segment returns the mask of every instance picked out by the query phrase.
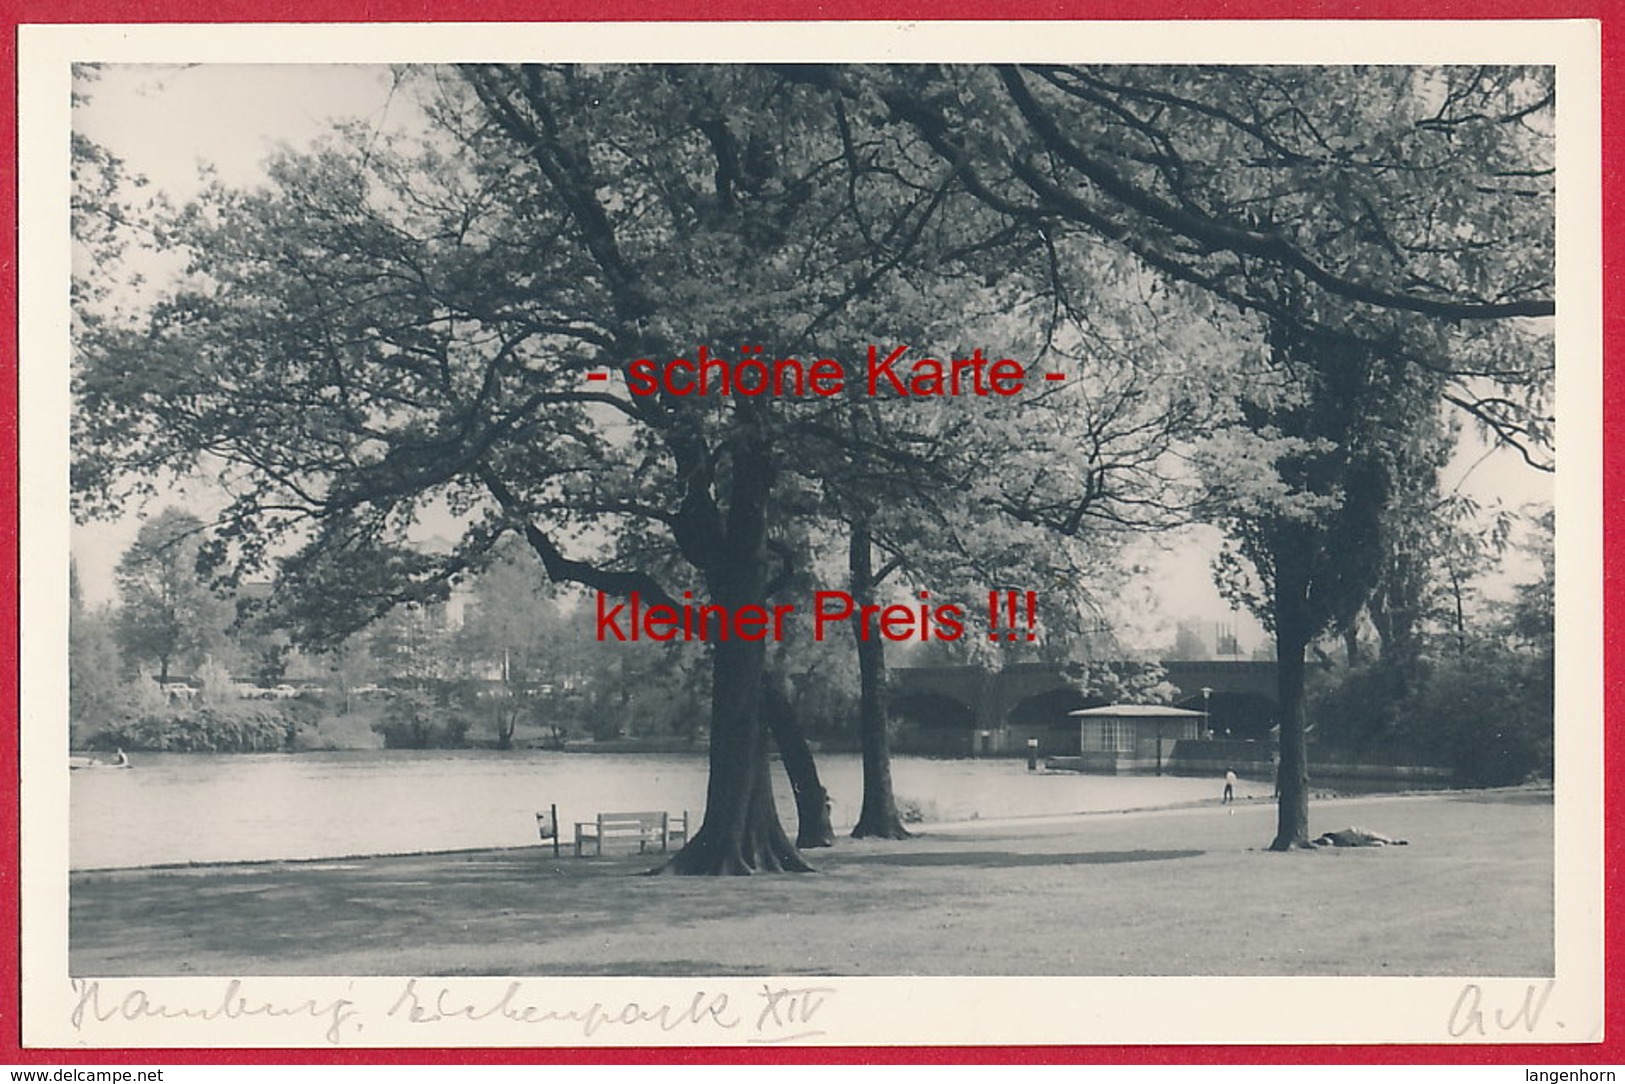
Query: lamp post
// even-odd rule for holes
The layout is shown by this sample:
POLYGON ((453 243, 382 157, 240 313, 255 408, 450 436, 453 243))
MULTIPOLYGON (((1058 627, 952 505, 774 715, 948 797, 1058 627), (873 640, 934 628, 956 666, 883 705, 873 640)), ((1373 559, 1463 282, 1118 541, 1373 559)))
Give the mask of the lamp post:
POLYGON ((1203 723, 1204 737, 1211 738, 1210 698, 1213 691, 1211 687, 1203 687, 1201 691, 1203 699, 1203 723))

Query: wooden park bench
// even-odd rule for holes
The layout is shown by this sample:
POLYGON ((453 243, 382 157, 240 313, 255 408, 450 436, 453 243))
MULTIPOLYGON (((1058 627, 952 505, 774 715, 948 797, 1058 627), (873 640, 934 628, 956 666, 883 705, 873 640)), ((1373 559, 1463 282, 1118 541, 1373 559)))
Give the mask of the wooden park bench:
POLYGON ((688 837, 688 815, 686 811, 677 817, 663 812, 633 812, 599 813, 594 821, 575 823, 575 855, 581 858, 585 844, 592 844, 595 855, 601 855, 605 840, 637 841, 639 853, 645 853, 650 844, 658 844, 660 851, 666 852, 672 842, 685 843, 688 837))

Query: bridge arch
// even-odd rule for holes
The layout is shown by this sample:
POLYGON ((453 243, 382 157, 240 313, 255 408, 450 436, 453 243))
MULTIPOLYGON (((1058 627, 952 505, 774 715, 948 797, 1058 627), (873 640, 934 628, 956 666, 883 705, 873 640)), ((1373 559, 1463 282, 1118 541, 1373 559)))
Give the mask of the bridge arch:
MULTIPOLYGON (((970 666, 897 667, 891 671, 891 713, 898 727, 897 750, 945 755, 978 755, 988 752, 1024 752, 1028 738, 1038 738, 1043 752, 1061 754, 1077 744, 1079 730, 1069 711, 1101 704, 1084 698, 1069 680, 1065 665, 1022 662, 994 672, 970 666)), ((1181 690, 1175 706, 1209 712, 1213 731, 1220 736, 1262 739, 1279 723, 1276 686, 1276 664, 1268 661, 1207 660, 1163 662, 1169 681, 1181 690), (1212 692, 1204 699, 1203 687, 1212 692)))
POLYGON ((905 688, 892 691, 888 699, 890 722, 894 729, 893 745, 900 751, 941 756, 968 756, 993 750, 979 748, 977 718, 974 706, 955 696, 942 692, 905 688))
POLYGON ((1213 737, 1253 740, 1262 740, 1268 738, 1272 729, 1279 723, 1279 713, 1275 700, 1252 692, 1215 691, 1205 699, 1198 693, 1194 695, 1182 695, 1173 706, 1207 713, 1206 726, 1213 737))

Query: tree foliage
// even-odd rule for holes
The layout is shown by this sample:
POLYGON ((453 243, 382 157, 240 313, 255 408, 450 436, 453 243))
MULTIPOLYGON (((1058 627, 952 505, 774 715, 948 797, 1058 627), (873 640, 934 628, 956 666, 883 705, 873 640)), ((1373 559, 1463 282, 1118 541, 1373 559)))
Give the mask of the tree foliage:
POLYGON ((109 607, 90 607, 84 601, 76 564, 70 564, 69 587, 69 721, 74 745, 78 747, 82 736, 101 724, 123 698, 126 675, 116 642, 117 625, 109 607))
POLYGON ((1275 638, 1282 717, 1279 772, 1281 803, 1275 849, 1309 845, 1304 703, 1305 651, 1318 637, 1350 627, 1370 599, 1389 549, 1384 533, 1396 495, 1417 474, 1431 479, 1437 465, 1428 454, 1438 423, 1435 376, 1392 358, 1341 342, 1306 339, 1285 326, 1272 328, 1271 364, 1253 394, 1239 401, 1239 425, 1205 450, 1205 470, 1220 505, 1230 542, 1220 561, 1221 585, 1237 600, 1249 606, 1275 638))
POLYGON ((200 567, 203 524, 195 515, 172 506, 146 522, 116 568, 116 580, 121 600, 117 635, 124 660, 129 664, 156 663, 159 681, 169 681, 174 666, 197 667, 209 650, 223 643, 230 612, 227 602, 214 592, 207 567, 200 567))
POLYGON ((967 188, 1011 220, 1039 230, 1074 228, 1113 240, 1169 279, 1189 283, 1245 312, 1318 338, 1358 342, 1447 377, 1441 395, 1538 463, 1550 465, 1550 345, 1538 320, 1554 314, 1554 72, 1542 67, 1103 67, 1031 65, 1022 67, 896 70, 878 92, 956 171, 967 188))
POLYGON ((1540 516, 1531 548, 1540 562, 1536 579, 1518 585, 1510 602, 1482 605, 1463 627, 1449 613, 1416 641, 1414 653, 1384 655, 1337 675, 1336 681, 1316 695, 1311 709, 1323 741, 1367 755, 1386 755, 1449 767, 1461 785, 1492 786, 1520 783, 1532 775, 1549 777, 1553 767, 1554 623, 1552 566, 1550 560, 1551 520, 1540 516))
POLYGON ((1157 662, 1086 662, 1069 669, 1069 675, 1074 685, 1091 704, 1172 704, 1182 691, 1168 680, 1165 669, 1157 662))

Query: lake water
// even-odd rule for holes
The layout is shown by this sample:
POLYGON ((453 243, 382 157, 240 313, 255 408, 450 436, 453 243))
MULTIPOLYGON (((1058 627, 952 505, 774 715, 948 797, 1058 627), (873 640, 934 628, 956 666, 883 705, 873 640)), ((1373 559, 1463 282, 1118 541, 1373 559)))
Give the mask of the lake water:
MULTIPOLYGON (((249 755, 137 754, 134 770, 71 772, 70 867, 84 869, 192 862, 310 858, 536 844, 535 811, 555 804, 568 842, 573 821, 590 819, 599 811, 658 809, 692 812, 696 827, 703 812, 707 764, 703 755, 573 754, 544 751, 365 751, 357 752, 249 755)), ((1022 760, 945 760, 897 756, 892 765, 898 804, 916 804, 927 823, 1136 808, 1218 798, 1220 780, 1028 772, 1022 760)), ((817 766, 833 801, 832 818, 838 833, 851 830, 861 804, 861 761, 856 755, 822 755, 817 766)), ((776 766, 774 784, 782 815, 793 836, 795 820, 788 782, 776 766)), ((1269 794, 1269 783, 1243 783, 1242 792, 1269 794)))

